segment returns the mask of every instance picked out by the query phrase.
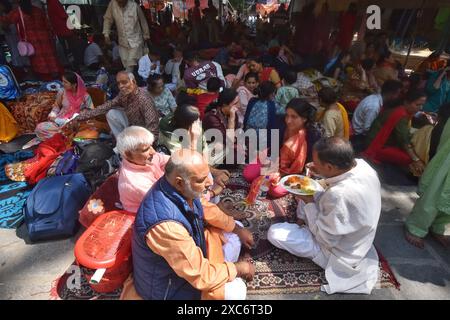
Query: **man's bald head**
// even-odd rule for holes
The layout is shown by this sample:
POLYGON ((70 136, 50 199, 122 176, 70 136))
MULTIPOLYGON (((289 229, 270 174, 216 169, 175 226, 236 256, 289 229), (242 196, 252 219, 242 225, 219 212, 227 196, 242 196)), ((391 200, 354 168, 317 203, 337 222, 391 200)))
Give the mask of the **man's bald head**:
POLYGON ((192 200, 201 196, 202 193, 210 186, 212 182, 209 177, 209 167, 207 162, 203 155, 195 151, 187 149, 181 149, 174 152, 166 165, 165 170, 166 177, 169 183, 175 188, 188 200, 192 200))
POLYGON ((172 153, 171 157, 166 165, 165 170, 167 176, 179 175, 186 179, 193 175, 192 174, 193 170, 199 167, 207 165, 205 158, 199 152, 188 149, 180 149, 172 153))
POLYGON ((354 151, 350 142, 338 137, 321 138, 313 147, 313 154, 314 170, 320 175, 326 178, 334 177, 342 174, 352 169, 355 164, 355 158, 354 151))
POLYGON ((339 169, 344 170, 348 170, 353 166, 355 157, 353 148, 350 142, 341 138, 337 137, 329 137, 327 138, 323 138, 316 142, 317 143, 313 146, 313 150, 318 153, 317 154, 319 160, 324 163, 328 163, 334 166, 339 169))

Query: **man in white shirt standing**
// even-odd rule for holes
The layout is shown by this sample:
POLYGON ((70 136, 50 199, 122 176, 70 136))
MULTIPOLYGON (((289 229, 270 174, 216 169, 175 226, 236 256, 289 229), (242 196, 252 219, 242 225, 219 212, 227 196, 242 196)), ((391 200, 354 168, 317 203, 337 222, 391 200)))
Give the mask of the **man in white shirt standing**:
POLYGON ((138 4, 133 1, 127 0, 112 0, 109 4, 104 17, 104 22, 103 33, 107 44, 110 44, 110 36, 112 24, 115 23, 118 35, 119 48, 119 52, 123 65, 127 71, 133 71, 134 67, 138 64, 138 60, 144 55, 144 42, 150 39, 149 28, 144 14, 138 4))
POLYGON ((351 140, 356 151, 362 151, 365 147, 365 136, 380 112, 381 108, 385 106, 389 107, 399 99, 403 85, 400 81, 394 80, 388 80, 382 85, 381 94, 372 94, 363 99, 358 105, 354 112, 352 119, 352 126, 354 133, 351 140))
POLYGON ((302 196, 297 210, 298 223, 278 223, 271 226, 268 232, 268 240, 275 246, 297 256, 308 258, 324 269, 327 282, 321 289, 329 294, 338 293, 357 293, 370 294, 378 279, 379 265, 379 259, 373 243, 381 210, 381 198, 380 183, 376 172, 363 160, 354 158, 354 152, 349 142, 337 137, 320 139, 314 146, 312 172, 325 178, 323 182, 325 190, 317 193, 313 196, 302 196))

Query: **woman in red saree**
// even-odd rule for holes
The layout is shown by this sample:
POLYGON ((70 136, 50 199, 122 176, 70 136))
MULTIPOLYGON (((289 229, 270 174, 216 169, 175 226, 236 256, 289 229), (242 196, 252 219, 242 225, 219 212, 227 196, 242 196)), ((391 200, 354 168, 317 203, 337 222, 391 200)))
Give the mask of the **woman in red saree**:
POLYGON ((11 11, 5 16, 0 17, 0 23, 8 25, 13 24, 18 25, 18 33, 21 39, 25 39, 35 48, 35 54, 30 57, 30 61, 33 72, 44 81, 49 81, 62 75, 63 70, 56 56, 56 51, 55 42, 50 32, 51 28, 48 20, 43 10, 36 7, 31 4, 31 0, 19 0, 19 7, 11 11))
POLYGON ((260 83, 267 81, 272 82, 277 88, 281 88, 281 79, 278 73, 275 68, 269 67, 265 67, 262 63, 260 58, 252 57, 248 57, 246 64, 242 65, 238 72, 237 76, 232 76, 228 75, 226 78, 228 83, 232 83, 232 87, 236 88, 243 84, 243 80, 248 73, 251 72, 258 74, 259 79, 260 83))
POLYGON ((416 175, 420 175, 423 171, 425 165, 416 154, 411 143, 410 125, 412 117, 421 109, 426 100, 426 93, 419 90, 414 90, 407 93, 404 104, 393 109, 387 109, 383 110, 373 124, 367 136, 369 144, 368 148, 363 152, 363 156, 375 163, 389 163, 403 167, 410 167, 411 171, 416 175))

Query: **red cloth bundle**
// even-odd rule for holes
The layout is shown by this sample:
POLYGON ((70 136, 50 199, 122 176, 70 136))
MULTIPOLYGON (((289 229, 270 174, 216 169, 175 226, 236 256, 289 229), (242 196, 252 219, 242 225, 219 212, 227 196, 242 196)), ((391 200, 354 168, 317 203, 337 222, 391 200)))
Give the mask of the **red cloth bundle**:
POLYGON ((34 185, 40 180, 46 177, 46 173, 51 165, 60 154, 67 150, 69 146, 66 139, 62 134, 58 133, 49 139, 41 143, 35 151, 35 156, 32 158, 22 162, 5 165, 5 172, 9 179, 13 181, 27 181, 30 185, 34 185))

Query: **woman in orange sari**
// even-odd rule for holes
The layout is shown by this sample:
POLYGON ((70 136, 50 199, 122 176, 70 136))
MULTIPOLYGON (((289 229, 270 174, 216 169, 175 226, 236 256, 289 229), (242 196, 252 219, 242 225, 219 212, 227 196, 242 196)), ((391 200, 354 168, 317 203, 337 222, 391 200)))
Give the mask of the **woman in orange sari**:
POLYGON ((286 128, 284 134, 283 145, 280 151, 280 174, 284 175, 300 173, 303 171, 306 160, 307 152, 308 148, 307 143, 307 132, 309 124, 312 122, 315 110, 313 106, 309 104, 306 100, 299 98, 294 98, 287 104, 285 120, 286 128))
POLYGON ((404 104, 393 109, 387 109, 383 110, 373 124, 367 136, 367 140, 369 147, 363 152, 363 156, 375 163, 390 163, 402 167, 409 167, 415 176, 420 176, 423 171, 425 166, 421 159, 415 152, 412 145, 410 131, 412 118, 422 107, 426 100, 426 93, 419 90, 414 90, 407 93, 404 104))
MULTIPOLYGON (((279 172, 271 175, 271 179, 272 185, 269 190, 269 195, 274 198, 280 198, 288 193, 281 185, 277 185, 280 177, 291 174, 299 174, 303 172, 304 167, 306 160, 308 151, 307 138, 307 131, 312 124, 315 112, 315 108, 305 100, 300 98, 294 98, 288 103, 286 108, 285 123, 286 127, 284 131, 283 144, 280 150, 279 165, 279 172)), ((253 182, 257 178, 261 176, 261 170, 262 164, 259 162, 255 164, 250 164, 245 167, 243 173, 244 178, 249 182, 253 182)))

